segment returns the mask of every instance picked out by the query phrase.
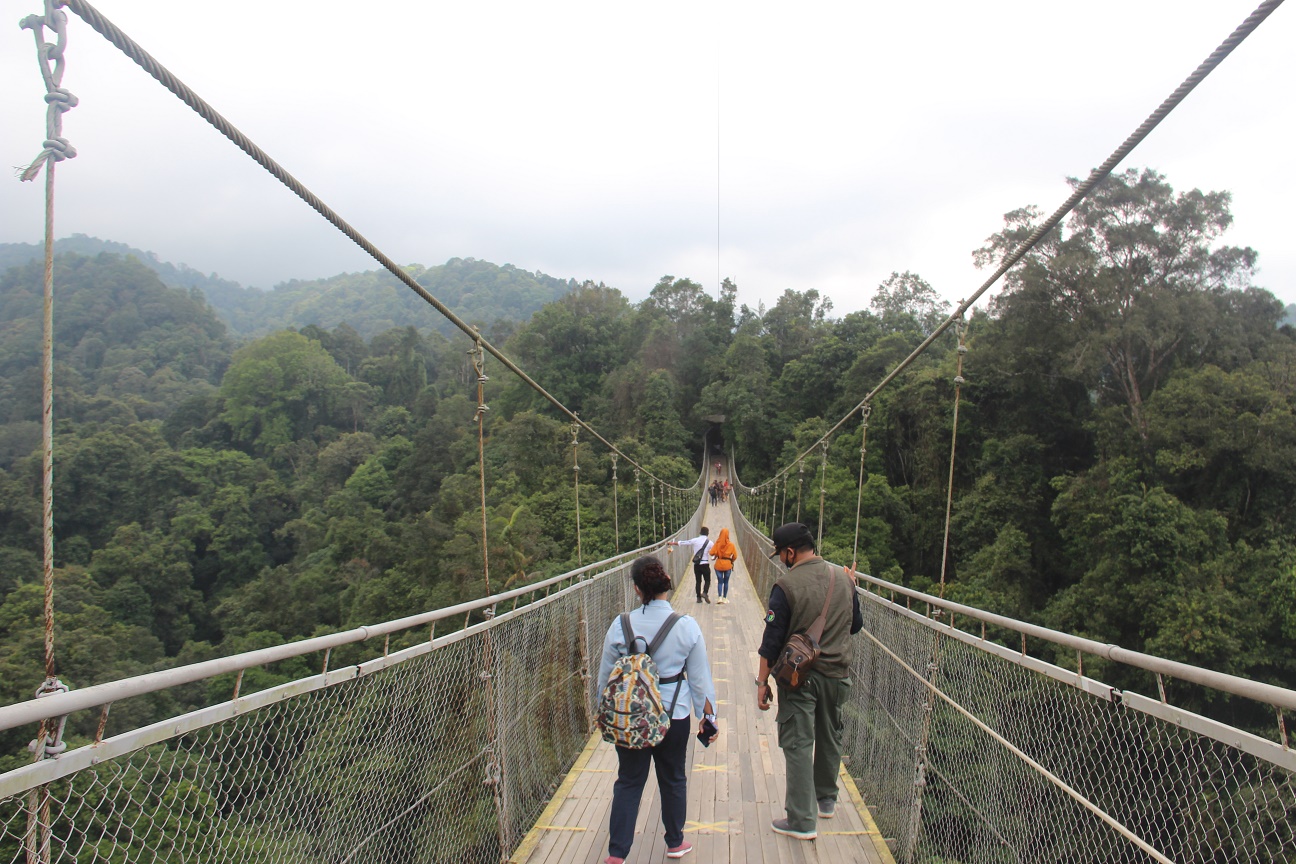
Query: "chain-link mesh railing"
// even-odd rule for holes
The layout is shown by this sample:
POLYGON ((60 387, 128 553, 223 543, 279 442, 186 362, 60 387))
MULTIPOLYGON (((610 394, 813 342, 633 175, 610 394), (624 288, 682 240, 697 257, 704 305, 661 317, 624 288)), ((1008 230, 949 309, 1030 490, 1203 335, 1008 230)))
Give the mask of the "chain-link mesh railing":
MULTIPOLYGON (((510 592, 467 605, 488 619, 399 651, 137 729, 0 776, 0 862, 266 862, 438 862, 498 864, 520 842, 589 738, 601 642, 611 619, 630 606, 629 554, 544 583, 530 594, 510 592), (531 601, 506 612, 519 599, 531 601)), ((678 583, 688 567, 688 556, 666 554, 661 544, 639 551, 659 554, 678 583)), ((700 527, 700 507, 679 533, 691 536, 700 527)), ((445 623, 443 630, 464 624, 463 606, 445 623)))
MULTIPOLYGON (((900 862, 1014 864, 1041 862, 1296 862, 1296 753, 1286 746, 1127 690, 1118 690, 1075 671, 1061 668, 953 626, 948 604, 917 602, 913 610, 869 590, 860 591, 865 629, 856 639, 845 746, 848 767, 900 862)), ((744 494, 733 496, 739 544, 759 595, 767 596, 783 568, 769 559, 770 541, 741 515, 744 494)))

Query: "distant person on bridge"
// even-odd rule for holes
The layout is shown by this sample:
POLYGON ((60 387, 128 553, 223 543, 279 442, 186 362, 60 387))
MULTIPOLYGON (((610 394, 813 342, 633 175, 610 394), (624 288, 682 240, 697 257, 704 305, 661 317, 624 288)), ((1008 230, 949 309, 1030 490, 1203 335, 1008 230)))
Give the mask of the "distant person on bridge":
POLYGON ((681 546, 686 546, 692 550, 692 560, 695 579, 696 601, 710 603, 709 591, 711 582, 711 559, 710 554, 712 542, 709 536, 709 529, 705 526, 700 528, 700 536, 691 539, 679 541, 669 541, 668 547, 681 546))
POLYGON ((717 591, 717 604, 727 604, 730 578, 736 557, 736 548, 729 536, 728 528, 722 528, 711 550, 714 566, 717 591))
POLYGON ((776 582, 771 591, 755 681, 758 708, 765 712, 771 707, 772 693, 768 679, 791 634, 807 632, 822 614, 825 620, 819 643, 821 652, 803 682, 794 689, 779 682, 778 743, 784 754, 786 766, 785 818, 772 821, 773 831, 798 839, 813 840, 817 837, 816 820, 834 817, 841 760, 843 725, 842 708, 850 693, 850 636, 864 627, 854 581, 846 571, 819 558, 810 529, 802 523, 787 523, 775 529, 771 537, 777 558, 790 571, 776 582))
MULTIPOLYGON (((651 655, 665 682, 683 670, 683 676, 677 682, 661 684, 663 701, 674 704, 670 729, 658 745, 642 749, 616 748, 620 768, 614 788, 610 819, 608 855, 604 864, 622 864, 631 849, 641 797, 650 762, 654 763, 659 788, 667 858, 678 859, 692 851, 692 845, 683 839, 687 789, 686 757, 690 728, 690 709, 714 729, 716 697, 704 640, 699 624, 690 616, 681 616, 651 655)), ((649 644, 674 611, 668 598, 672 586, 671 578, 657 558, 645 555, 631 564, 631 579, 641 607, 631 614, 635 642, 649 644)), ((625 644, 625 635, 618 616, 612 623, 605 637, 597 692, 606 688, 614 663, 634 649, 625 644)))

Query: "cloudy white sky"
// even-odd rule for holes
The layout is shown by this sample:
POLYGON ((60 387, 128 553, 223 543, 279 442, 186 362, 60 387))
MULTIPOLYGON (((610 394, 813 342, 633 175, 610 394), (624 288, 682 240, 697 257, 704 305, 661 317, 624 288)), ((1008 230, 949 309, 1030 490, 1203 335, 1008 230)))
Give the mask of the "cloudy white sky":
MULTIPOLYGON (((837 314, 867 306, 874 289, 892 270, 916 270, 952 301, 969 294, 983 281, 969 254, 1000 226, 1003 212, 1030 203, 1051 211, 1067 196, 1066 176, 1086 175, 1254 8, 1255 0, 990 0, 984 3, 770 2, 427 2, 268 4, 261 0, 97 0, 100 9, 392 257, 430 265, 469 256, 566 277, 607 282, 639 300, 663 273, 694 278, 714 290, 718 274, 736 280, 742 303, 771 302, 786 288, 815 288, 833 298, 837 314)), ((81 154, 58 168, 57 231, 115 239, 253 286, 375 267, 365 255, 73 15, 65 83, 82 101, 65 119, 65 134, 81 154)), ((1296 115, 1296 8, 1279 8, 1124 164, 1157 167, 1176 187, 1231 190, 1235 223, 1225 241, 1260 251, 1257 283, 1296 303, 1296 173, 1292 157, 1296 115)), ((0 144, 6 166, 27 164, 44 138, 44 103, 31 35, 14 25, 41 0, 0 0, 0 144)), ((41 235, 42 185, 0 179, 0 241, 37 241, 41 235)))

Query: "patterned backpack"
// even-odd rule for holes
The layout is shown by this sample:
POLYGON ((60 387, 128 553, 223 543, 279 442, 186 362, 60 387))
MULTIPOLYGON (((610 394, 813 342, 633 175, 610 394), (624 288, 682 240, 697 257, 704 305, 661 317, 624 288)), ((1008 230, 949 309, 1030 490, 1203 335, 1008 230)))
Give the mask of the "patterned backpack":
MULTIPOLYGON (((677 688, 669 707, 664 706, 660 690, 661 685, 679 682, 685 679, 684 671, 662 679, 651 656, 682 616, 673 612, 661 626, 644 653, 628 653, 617 660, 612 669, 600 699, 596 720, 605 741, 630 749, 644 749, 661 743, 670 727, 672 714, 681 688, 677 688)), ((634 635, 629 614, 621 614, 620 620, 627 648, 633 652, 636 639, 643 640, 634 635)))

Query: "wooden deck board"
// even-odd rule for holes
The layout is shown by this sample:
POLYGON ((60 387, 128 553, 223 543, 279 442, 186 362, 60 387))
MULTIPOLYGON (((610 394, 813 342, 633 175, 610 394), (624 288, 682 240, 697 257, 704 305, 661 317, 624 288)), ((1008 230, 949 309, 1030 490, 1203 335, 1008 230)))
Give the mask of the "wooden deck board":
MULTIPOLYGON (((731 582, 729 604, 717 604, 713 583, 710 604, 695 604, 691 575, 672 600, 677 610, 696 618, 705 636, 716 686, 721 735, 709 749, 691 739, 687 759, 689 779, 685 837, 696 849, 685 861, 721 864, 895 864, 876 835, 876 827, 860 811, 864 803, 843 786, 835 820, 819 820, 820 839, 808 843, 773 834, 769 822, 783 816, 784 762, 778 747, 774 712, 761 712, 755 706, 751 681, 763 626, 764 598, 757 598, 740 553, 731 582)), ((514 864, 565 864, 603 861, 607 854, 608 822, 617 765, 615 749, 594 736, 586 763, 577 762, 577 776, 558 791, 565 799, 549 809, 510 861, 514 864)), ((657 864, 666 860, 656 776, 650 775, 640 804, 634 843, 626 864, 657 864)), ((727 505, 709 510, 706 521, 714 537, 723 526, 732 529, 727 505)))

